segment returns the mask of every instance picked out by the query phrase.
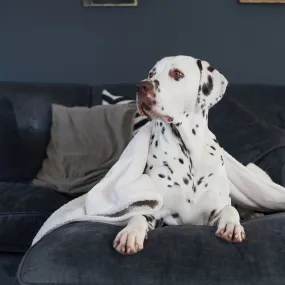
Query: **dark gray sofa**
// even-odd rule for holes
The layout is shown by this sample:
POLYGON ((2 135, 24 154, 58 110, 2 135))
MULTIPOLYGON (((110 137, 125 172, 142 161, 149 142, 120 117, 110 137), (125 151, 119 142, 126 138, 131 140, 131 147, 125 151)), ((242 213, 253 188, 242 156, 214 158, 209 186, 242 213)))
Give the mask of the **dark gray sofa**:
MULTIPOLYGON (((285 254, 284 231, 285 215, 273 213, 259 220, 247 222, 244 225, 248 233, 248 241, 240 245, 227 244, 214 238, 214 228, 189 226, 177 227, 164 227, 151 233, 143 252, 135 256, 121 256, 112 249, 111 245, 118 228, 114 226, 84 222, 69 224, 51 233, 32 248, 30 246, 33 238, 46 219, 58 208, 74 198, 43 187, 36 187, 30 183, 40 168, 45 155, 50 133, 51 121, 51 104, 55 103, 67 106, 92 106, 101 103, 101 94, 103 87, 115 94, 134 98, 135 90, 134 84, 92 86, 73 84, 50 84, 16 83, 0 83, 0 285, 19 284, 47 284, 51 285, 68 284, 196 284, 283 284, 285 277, 285 254)), ((283 185, 285 154, 285 87, 279 86, 247 85, 238 85, 230 84, 225 98, 210 112, 210 128, 217 136, 221 145, 242 163, 254 162, 267 171, 274 181, 283 185)))
POLYGON ((151 232, 145 246, 145 250, 136 255, 130 256, 120 255, 112 249, 112 241, 118 230, 117 226, 84 222, 66 225, 50 234, 31 249, 29 251, 19 268, 18 277, 22 284, 74 284, 87 285, 103 284, 172 285, 197 284, 210 285, 239 285, 256 284, 260 285, 279 284, 284 284, 285 280, 285 238, 284 234, 285 222, 285 215, 268 216, 260 220, 251 221, 244 224, 249 239, 243 244, 228 244, 214 237, 215 230, 211 227, 179 226, 175 227, 164 227, 151 232))

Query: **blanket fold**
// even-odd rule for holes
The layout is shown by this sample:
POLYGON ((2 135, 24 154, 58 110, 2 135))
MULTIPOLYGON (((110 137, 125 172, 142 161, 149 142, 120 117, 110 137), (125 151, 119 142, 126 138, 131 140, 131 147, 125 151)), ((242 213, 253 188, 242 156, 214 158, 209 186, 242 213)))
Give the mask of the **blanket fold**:
MULTIPOLYGON (((78 198, 71 201, 52 214, 39 231, 33 241, 32 245, 38 241, 45 235, 51 231, 67 223, 78 221, 88 221, 108 223, 118 225, 125 225, 132 216, 139 214, 151 214, 159 210, 163 205, 163 200, 152 181, 147 175, 143 174, 147 159, 152 128, 154 123, 152 120, 142 127, 126 148, 117 162, 110 170, 105 177, 86 194, 78 198)), ((263 176, 246 167, 240 163, 224 150, 223 151, 225 165, 230 187, 230 192, 233 203, 245 208, 266 212, 285 209, 285 189, 263 176)))
POLYGON ((285 209, 285 188, 275 183, 271 180, 264 176, 252 171, 240 163, 224 150, 223 149, 223 154, 225 162, 226 170, 230 185, 230 194, 233 202, 244 208, 250 209, 263 212, 280 211, 285 209))

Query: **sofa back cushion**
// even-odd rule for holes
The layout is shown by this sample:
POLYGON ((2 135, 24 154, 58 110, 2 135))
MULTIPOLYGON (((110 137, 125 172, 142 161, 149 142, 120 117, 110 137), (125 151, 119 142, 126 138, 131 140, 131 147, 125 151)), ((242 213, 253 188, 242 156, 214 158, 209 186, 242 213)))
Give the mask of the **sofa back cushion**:
POLYGON ((0 98, 0 181, 8 181, 14 178, 19 176, 19 167, 21 160, 21 149, 20 138, 18 130, 17 123, 14 110, 11 101, 7 98, 0 98))
POLYGON ((48 144, 50 136, 51 116, 51 104, 55 103, 67 106, 88 106, 91 102, 91 87, 86 85, 70 84, 40 84, 18 83, 0 83, 0 177, 0 181, 31 181, 35 176, 41 166, 46 153, 46 148, 48 144))

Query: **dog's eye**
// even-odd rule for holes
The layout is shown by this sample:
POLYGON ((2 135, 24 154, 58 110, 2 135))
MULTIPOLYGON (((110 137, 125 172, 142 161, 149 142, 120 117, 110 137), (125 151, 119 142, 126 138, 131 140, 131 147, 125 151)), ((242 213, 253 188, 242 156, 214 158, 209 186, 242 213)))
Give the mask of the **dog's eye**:
POLYGON ((176 69, 170 71, 170 76, 176 80, 177 81, 182 78, 184 77, 184 75, 180 70, 176 69))
POLYGON ((174 70, 173 74, 175 78, 181 78, 185 75, 183 75, 181 71, 180 73, 180 71, 176 69, 177 70, 174 70))

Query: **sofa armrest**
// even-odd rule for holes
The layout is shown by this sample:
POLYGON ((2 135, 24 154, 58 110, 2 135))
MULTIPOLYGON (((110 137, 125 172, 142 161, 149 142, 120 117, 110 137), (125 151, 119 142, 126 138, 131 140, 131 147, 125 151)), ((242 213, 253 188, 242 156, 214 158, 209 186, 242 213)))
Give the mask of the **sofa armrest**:
POLYGON ((272 285, 283 284, 285 275, 285 214, 278 214, 243 223, 249 239, 242 244, 230 244, 215 238, 215 228, 204 226, 175 226, 159 228, 151 232, 142 252, 131 256, 125 256, 118 253, 112 248, 112 241, 120 228, 116 226, 89 222, 78 222, 69 224, 57 229, 46 236, 31 248, 24 257, 19 267, 17 276, 19 283, 27 285, 46 284, 52 285, 73 284, 87 285, 94 284, 118 284, 122 285, 127 284, 147 285, 152 284, 193 284, 202 285, 206 284, 243 285, 247 284, 272 285))

